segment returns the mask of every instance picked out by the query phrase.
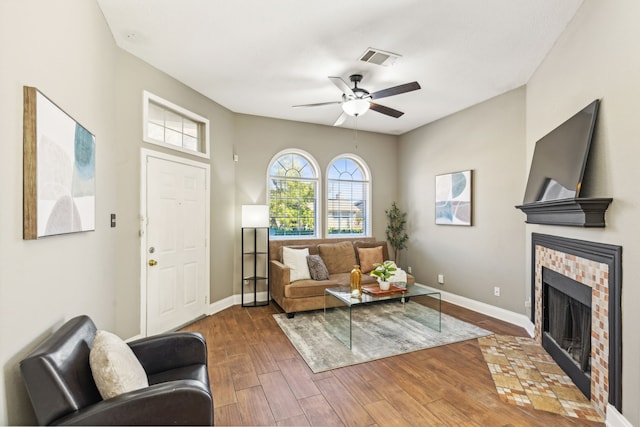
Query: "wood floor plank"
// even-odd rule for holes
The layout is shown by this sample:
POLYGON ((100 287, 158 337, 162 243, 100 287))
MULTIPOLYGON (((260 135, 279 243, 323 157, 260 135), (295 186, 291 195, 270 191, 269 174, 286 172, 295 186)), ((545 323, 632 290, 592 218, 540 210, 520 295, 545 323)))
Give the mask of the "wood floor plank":
POLYGON ((445 425, 476 426, 480 427, 481 425, 473 421, 457 409, 455 404, 444 399, 440 399, 426 405, 428 410, 440 419, 445 425))
POLYGON ((228 364, 231 374, 235 390, 239 390, 260 385, 260 382, 252 362, 250 354, 237 354, 229 357, 229 364, 228 364))
POLYGON ((319 394, 320 392, 310 375, 305 363, 301 359, 293 358, 295 359, 290 359, 278 361, 277 365, 284 376, 290 388, 298 400, 299 399, 319 394))
POLYGON ((370 403, 364 406, 369 414, 379 426, 402 427, 410 427, 411 425, 408 421, 403 418, 400 412, 395 409, 388 401, 382 400, 370 403))
POLYGON ((237 392, 238 404, 238 408, 244 425, 251 426, 272 426, 276 424, 276 422, 272 414, 266 397, 262 388, 263 387, 255 387, 246 389, 237 392))
POLYGON ((211 390, 214 401, 214 407, 220 406, 224 406, 238 402, 236 401, 236 391, 234 387, 232 376, 230 371, 226 364, 217 364, 219 365, 209 366, 209 378, 212 385, 211 390))
POLYGON ((370 383, 371 387, 377 391, 386 401, 402 414, 403 418, 413 425, 439 425, 442 421, 433 414, 424 406, 419 403, 412 395, 401 388, 400 384, 394 384, 390 387, 388 382, 384 380, 377 380, 370 383))
POLYGON ((343 423, 349 426, 368 426, 374 423, 374 420, 370 417, 368 413, 350 393, 346 389, 338 379, 334 378, 328 378, 321 381, 316 382, 324 397, 330 404, 343 423))
POLYGON ((259 379, 274 417, 276 421, 298 416, 303 414, 302 409, 293 393, 290 389, 287 382, 281 372, 273 372, 265 374, 260 374, 259 379))
POLYGON ((268 348, 262 341, 255 344, 249 345, 249 354, 250 356, 257 374, 262 374, 279 370, 278 364, 277 364, 268 348))
POLYGON ((301 405, 306 416, 312 426, 335 426, 337 427, 344 426, 344 424, 321 393, 320 395, 311 396, 300 400, 301 405))
POLYGON ((357 399, 362 405, 365 405, 382 400, 382 397, 378 394, 376 390, 371 387, 369 382, 363 379, 356 370, 350 369, 350 367, 334 370, 335 377, 340 380, 343 385, 353 397, 357 399))
POLYGON ((237 404, 228 404, 230 405, 220 406, 215 408, 214 417, 214 425, 231 426, 235 426, 242 425, 243 421, 237 406, 237 404))
POLYGON ((306 415, 300 415, 295 417, 284 419, 285 420, 280 420, 277 422, 277 426, 289 426, 296 427, 311 426, 311 425, 305 416, 306 415))

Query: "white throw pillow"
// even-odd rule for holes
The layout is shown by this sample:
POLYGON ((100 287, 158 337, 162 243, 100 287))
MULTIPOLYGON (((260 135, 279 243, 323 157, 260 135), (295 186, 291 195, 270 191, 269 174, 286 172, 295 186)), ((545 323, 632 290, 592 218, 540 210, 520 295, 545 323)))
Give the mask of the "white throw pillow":
POLYGON ((290 282, 305 279, 311 279, 310 273, 307 262, 307 257, 309 254, 308 248, 302 249, 294 249, 287 247, 283 247, 283 261, 286 266, 290 267, 290 282))
POLYGON ((108 399, 127 392, 148 387, 147 375, 139 361, 129 346, 117 336, 107 331, 98 330, 90 352, 90 365, 95 383, 103 399, 108 399))

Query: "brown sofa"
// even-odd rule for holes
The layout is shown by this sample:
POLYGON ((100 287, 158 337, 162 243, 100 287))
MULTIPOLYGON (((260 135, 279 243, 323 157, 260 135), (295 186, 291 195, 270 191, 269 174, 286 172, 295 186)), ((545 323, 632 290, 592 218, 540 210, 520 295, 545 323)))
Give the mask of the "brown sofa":
MULTIPOLYGON (((383 260, 389 259, 387 243, 372 238, 364 238, 273 240, 269 242, 270 263, 269 268, 269 281, 271 292, 271 297, 291 318, 297 312, 320 309, 324 308, 324 289, 334 287, 349 286, 350 280, 350 273, 354 265, 360 265, 360 260, 358 254, 358 248, 382 247, 383 260), (320 255, 329 272, 329 280, 302 279, 290 283, 290 268, 283 263, 283 247, 298 249, 309 248, 309 255, 320 255)), ((377 278, 370 276, 367 271, 362 274, 362 284, 375 284, 377 278)), ((408 283, 414 283, 414 278, 407 274, 408 283)))

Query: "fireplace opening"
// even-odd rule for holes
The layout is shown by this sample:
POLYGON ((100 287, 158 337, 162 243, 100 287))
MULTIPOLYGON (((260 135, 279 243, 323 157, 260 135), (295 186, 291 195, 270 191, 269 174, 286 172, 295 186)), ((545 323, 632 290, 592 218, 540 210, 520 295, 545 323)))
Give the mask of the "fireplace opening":
POLYGON ((560 366, 569 376, 586 397, 590 399, 591 395, 591 318, 592 314, 591 303, 591 288, 549 269, 543 268, 543 334, 542 338, 543 346, 560 366))

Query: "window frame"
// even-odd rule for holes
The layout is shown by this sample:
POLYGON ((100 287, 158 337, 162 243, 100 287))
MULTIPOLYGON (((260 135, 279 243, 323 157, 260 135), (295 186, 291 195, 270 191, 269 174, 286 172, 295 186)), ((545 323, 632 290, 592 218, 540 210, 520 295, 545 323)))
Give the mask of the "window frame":
POLYGON ((144 142, 164 147, 165 148, 203 158, 210 159, 210 121, 206 118, 147 91, 143 91, 143 113, 142 128, 143 136, 142 138, 144 142), (198 145, 203 151, 194 151, 153 138, 148 134, 149 108, 150 103, 154 103, 165 109, 197 123, 202 131, 202 141, 198 140, 198 145))
POLYGON ((326 221, 327 227, 324 231, 325 237, 331 239, 369 237, 373 236, 371 227, 372 223, 372 175, 368 164, 358 155, 351 153, 342 153, 331 159, 327 166, 325 173, 325 189, 326 187, 325 204, 326 208, 324 214, 326 221), (366 197, 364 229, 362 234, 345 233, 329 234, 329 187, 330 189, 329 180, 330 170, 334 163, 343 159, 347 159, 356 163, 361 169, 363 176, 363 182, 367 182, 367 193, 366 197))
MULTIPOLYGON (((266 202, 270 209, 271 204, 270 189, 270 182, 271 178, 270 171, 275 161, 286 155, 293 154, 303 157, 313 169, 315 174, 316 190, 315 199, 316 205, 316 209, 314 213, 314 234, 310 235, 286 235, 284 236, 270 235, 270 240, 298 240, 320 238, 323 234, 323 223, 322 219, 323 205, 323 190, 322 186, 323 182, 321 176, 321 170, 317 161, 311 154, 303 150, 294 148, 290 148, 281 151, 275 154, 268 163, 266 173, 266 202)), ((271 220, 271 213, 269 209, 269 216, 271 220)))

